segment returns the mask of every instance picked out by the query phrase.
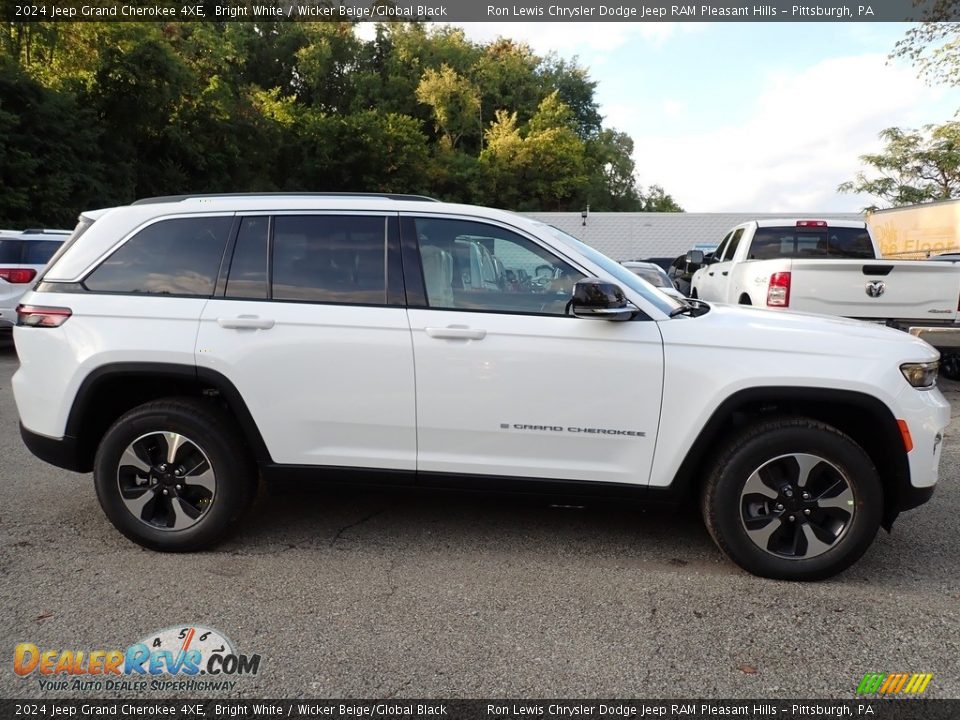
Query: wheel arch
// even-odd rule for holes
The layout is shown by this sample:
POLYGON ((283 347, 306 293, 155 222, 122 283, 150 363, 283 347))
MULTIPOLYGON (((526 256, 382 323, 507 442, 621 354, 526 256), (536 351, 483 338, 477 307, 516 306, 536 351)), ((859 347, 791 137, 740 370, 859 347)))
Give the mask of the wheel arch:
POLYGON ((897 420, 888 406, 876 397, 861 392, 823 388, 765 387, 741 390, 724 400, 712 414, 689 449, 670 486, 672 494, 685 499, 695 495, 706 475, 704 466, 711 461, 716 448, 728 437, 760 419, 787 414, 805 416, 826 423, 845 433, 865 451, 877 469, 884 491, 883 527, 889 531, 899 512, 912 506, 908 500, 911 490, 909 461, 897 420))
POLYGON ((129 410, 146 402, 172 396, 202 396, 221 403, 237 421, 246 442, 260 466, 272 462, 261 434, 240 393, 228 378, 220 373, 210 369, 172 363, 127 362, 107 364, 97 368, 87 375, 75 396, 67 421, 65 435, 76 439, 73 469, 79 472, 91 472, 97 447, 105 432, 116 419, 129 410))

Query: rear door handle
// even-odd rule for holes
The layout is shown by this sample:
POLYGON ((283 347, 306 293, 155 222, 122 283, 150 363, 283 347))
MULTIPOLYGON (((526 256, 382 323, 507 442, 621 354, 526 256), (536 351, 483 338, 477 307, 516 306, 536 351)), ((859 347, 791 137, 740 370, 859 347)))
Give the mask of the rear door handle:
POLYGON ((715 272, 711 271, 707 273, 709 274, 707 275, 713 276, 715 272))
POLYGON ((482 340, 486 335, 486 330, 482 329, 476 329, 460 326, 450 326, 441 328, 431 327, 426 327, 425 332, 430 338, 445 339, 472 340, 482 340))
POLYGON ((728 271, 723 271, 722 274, 724 276, 728 276, 728 271))
POLYGON ((242 316, 227 318, 217 318, 218 325, 227 329, 271 329, 275 323, 274 319, 262 318, 252 315, 240 315, 242 316))

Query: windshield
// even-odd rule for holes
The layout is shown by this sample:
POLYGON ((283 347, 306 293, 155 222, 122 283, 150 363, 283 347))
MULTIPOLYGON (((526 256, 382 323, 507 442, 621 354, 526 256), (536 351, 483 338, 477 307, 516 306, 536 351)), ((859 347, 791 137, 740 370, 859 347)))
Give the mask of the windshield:
POLYGON ((673 286, 665 272, 650 268, 632 267, 627 268, 635 274, 648 282, 655 287, 660 288, 671 288, 673 286))
POLYGON ((669 315, 673 310, 684 306, 681 302, 665 294, 621 265, 569 234, 555 227, 541 223, 537 224, 547 228, 552 235, 575 249, 601 268, 620 283, 641 295, 663 313, 669 315))

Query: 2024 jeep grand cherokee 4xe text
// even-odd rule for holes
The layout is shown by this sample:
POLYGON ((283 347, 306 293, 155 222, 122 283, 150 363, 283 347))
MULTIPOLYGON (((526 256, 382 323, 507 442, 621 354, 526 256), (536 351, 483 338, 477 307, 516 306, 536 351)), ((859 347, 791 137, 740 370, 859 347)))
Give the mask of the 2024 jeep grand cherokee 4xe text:
POLYGON ((559 230, 507 212, 403 196, 220 196, 160 198, 82 214, 78 228, 19 307, 15 341, 22 365, 12 380, 24 439, 35 455, 61 468, 93 473, 96 493, 107 516, 127 538, 162 551, 202 549, 221 538, 251 503, 258 479, 282 476, 677 502, 696 497, 710 533, 724 553, 750 572, 775 578, 822 579, 850 565, 868 548, 880 524, 888 528, 899 512, 925 502, 933 492, 949 407, 935 385, 938 354, 929 345, 904 333, 855 321, 673 300, 616 263, 559 230))

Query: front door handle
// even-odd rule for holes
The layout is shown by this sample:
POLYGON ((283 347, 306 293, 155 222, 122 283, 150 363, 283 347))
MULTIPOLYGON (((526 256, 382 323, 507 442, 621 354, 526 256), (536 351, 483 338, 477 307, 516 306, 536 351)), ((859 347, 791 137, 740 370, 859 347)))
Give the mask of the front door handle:
POLYGON ((728 276, 728 271, 723 271, 722 274, 724 276, 728 276))
POLYGON ((217 318, 217 322, 220 327, 228 329, 271 329, 275 323, 274 319, 263 318, 253 315, 242 315, 237 317, 223 318, 217 318))
POLYGON ((430 338, 445 339, 472 340, 482 340, 486 335, 486 330, 482 329, 477 329, 461 326, 450 326, 446 327, 426 327, 425 332, 430 338))
POLYGON ((709 274, 707 275, 713 276, 715 272, 711 271, 707 273, 709 274))

